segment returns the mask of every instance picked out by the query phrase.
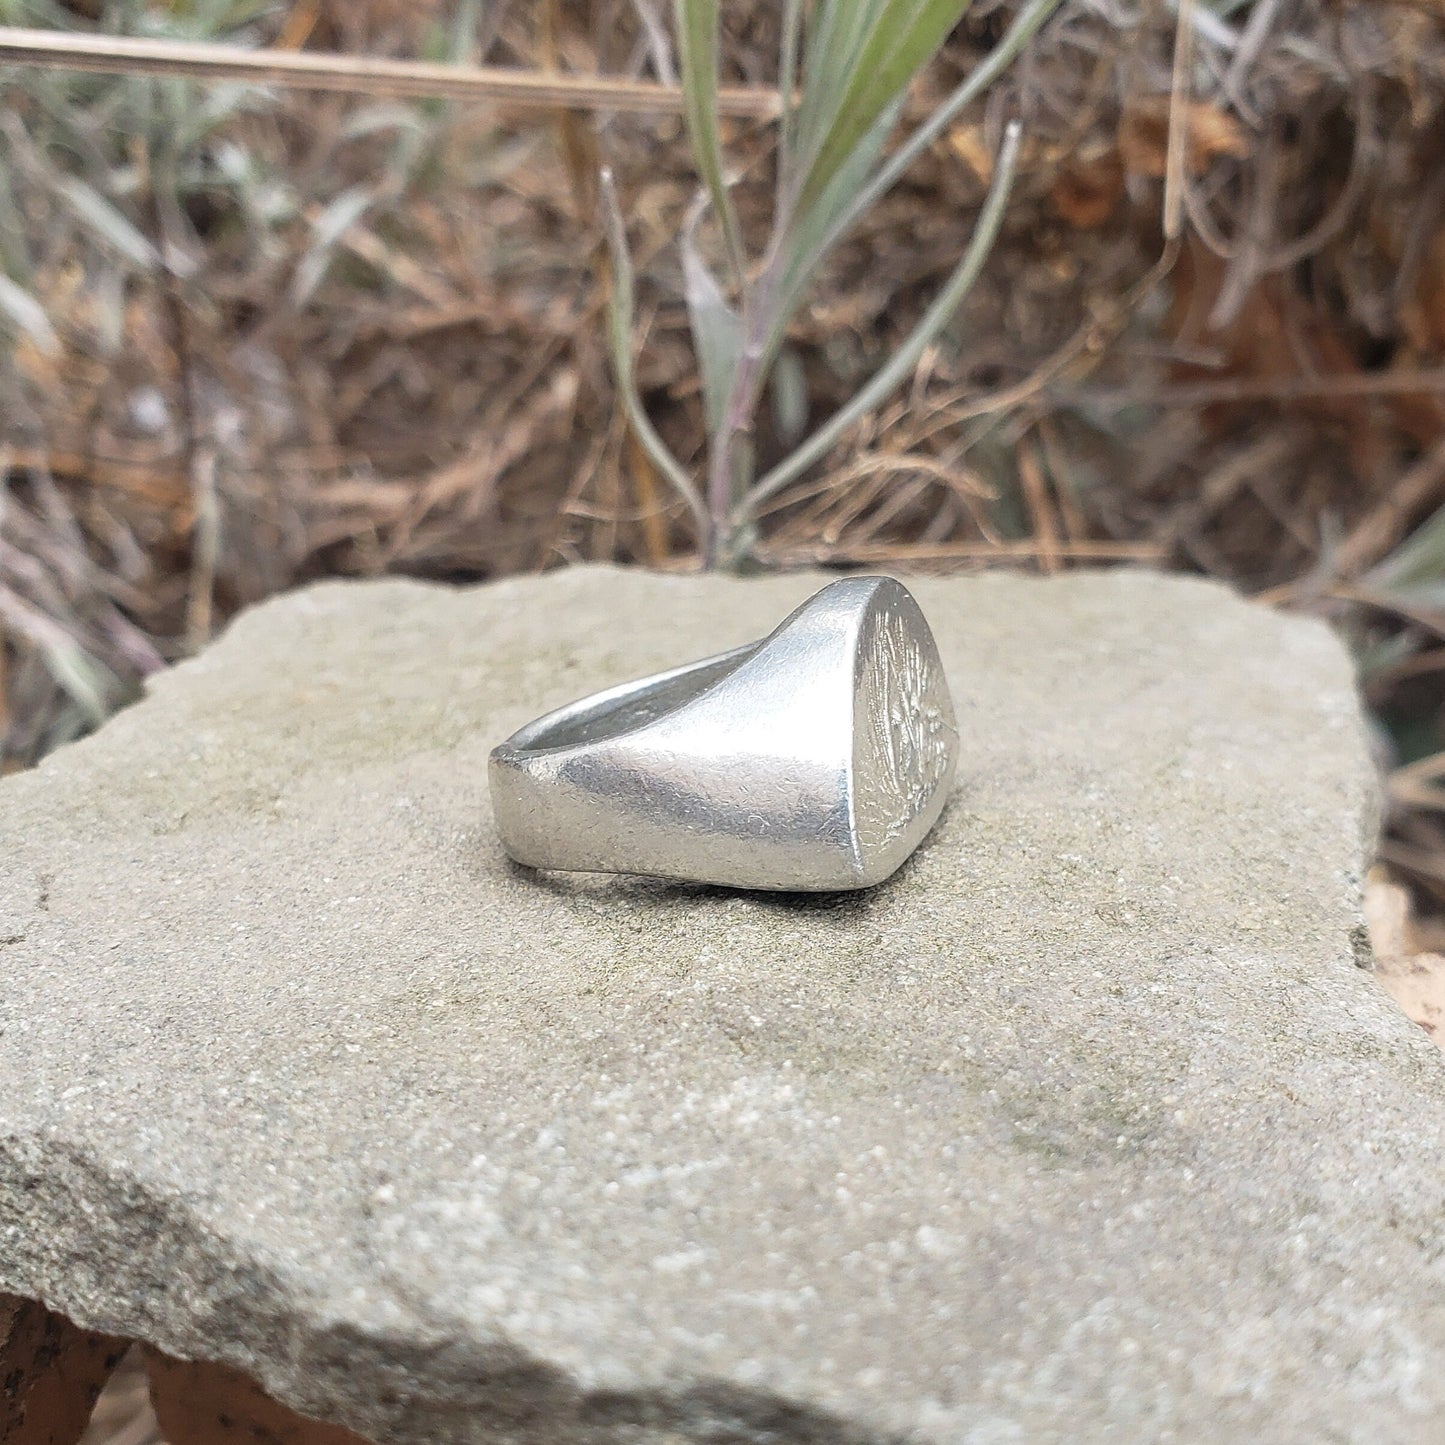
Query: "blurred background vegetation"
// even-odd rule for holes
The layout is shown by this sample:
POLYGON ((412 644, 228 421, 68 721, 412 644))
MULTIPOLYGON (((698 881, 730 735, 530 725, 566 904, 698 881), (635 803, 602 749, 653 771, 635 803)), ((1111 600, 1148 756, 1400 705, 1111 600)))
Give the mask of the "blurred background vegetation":
MULTIPOLYGON (((197 648, 240 607, 312 577, 395 572, 460 582, 589 560, 695 567, 698 541, 685 503, 658 472, 614 394, 605 327, 612 275, 599 217, 598 172, 612 168, 637 278, 633 331, 640 398, 671 452, 699 468, 706 430, 679 246, 698 188, 681 116, 564 112, 15 67, 0 75, 0 763, 23 768, 135 696, 147 674, 197 648)), ((958 569, 1152 564, 1204 573, 1337 624, 1354 646, 1392 786, 1385 860, 1429 902, 1445 893, 1445 40, 1443 0, 1064 0, 1016 64, 956 118, 832 255, 790 324, 752 443, 764 471, 893 355, 967 250, 1008 120, 1024 123, 1013 195, 983 277, 925 352, 910 382, 759 511, 759 564, 958 569)), ((0 24, 672 80, 679 65, 669 6, 658 0, 0 0, 0 24)), ((1008 30, 1016 0, 977 0, 906 97, 903 120, 926 117, 1008 30)), ((722 121, 740 229, 757 256, 773 201, 774 123, 722 121)), ((780 7, 736 0, 723 6, 722 77, 732 85, 776 86, 780 7)))
MULTIPOLYGON (((1445 298, 1445 0, 1063 0, 1019 60, 950 123, 830 257, 788 325, 750 443, 761 475, 850 398, 900 348, 968 250, 1010 120, 1024 126, 1013 192, 986 269, 901 388, 758 510, 753 563, 949 570, 1152 565, 1198 572, 1335 624, 1354 647, 1389 789, 1385 864, 1415 895, 1377 881, 1370 898, 1375 949, 1412 1017, 1440 1020, 1441 992, 1417 959, 1445 942, 1445 298)), ((681 115, 548 111, 13 66, 0 73, 0 772, 25 768, 137 695, 147 675, 199 648, 240 607, 313 578, 397 573, 460 582, 596 559, 680 569, 698 566, 698 526, 615 393, 607 324, 618 272, 602 226, 599 174, 610 167, 636 282, 629 329, 638 401, 670 453, 701 483, 710 417, 689 334, 689 238, 726 274, 718 228, 694 229, 698 183, 681 115)), ((0 25, 675 81, 682 67, 665 0, 0 0, 0 25)), ((1021 0, 976 0, 904 101, 899 134, 923 122, 1010 30, 1021 0)), ((741 239, 760 257, 775 204, 776 124, 721 121, 741 239)), ((782 4, 723 4, 722 78, 735 86, 776 87, 782 4)), ((101 1402, 90 1445, 156 1440, 142 1368, 131 1360, 101 1402)))

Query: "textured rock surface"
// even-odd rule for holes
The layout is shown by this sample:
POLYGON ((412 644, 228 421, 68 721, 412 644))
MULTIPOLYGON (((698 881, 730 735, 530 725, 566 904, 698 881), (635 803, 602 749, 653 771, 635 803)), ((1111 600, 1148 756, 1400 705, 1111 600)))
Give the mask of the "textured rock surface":
POLYGON ((1344 655, 1321 627, 1255 610, 1202 583, 1127 575, 919 582, 954 686, 964 750, 956 797, 932 841, 891 884, 865 895, 804 901, 614 879, 527 876, 498 854, 484 791, 486 749, 526 719, 583 692, 759 635, 819 579, 734 582, 583 570, 460 593, 398 583, 324 587, 261 608, 101 733, 0 788, 0 1288, 38 1295, 87 1326, 248 1369, 285 1402, 387 1440, 560 1442, 1200 1440, 1435 1440, 1445 1399, 1445 1062, 1353 959, 1371 781, 1344 655))

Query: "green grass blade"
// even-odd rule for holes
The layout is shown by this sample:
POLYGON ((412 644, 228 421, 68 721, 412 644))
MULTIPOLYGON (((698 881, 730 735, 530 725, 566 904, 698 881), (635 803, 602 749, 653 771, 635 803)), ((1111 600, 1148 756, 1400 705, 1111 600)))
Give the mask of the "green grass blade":
POLYGON ((845 203, 834 210, 824 199, 808 215, 806 230, 800 232, 791 267, 804 285, 834 246, 890 190, 918 157, 931 145, 964 107, 979 97, 1012 63, 1049 16, 1057 9, 1062 0, 1027 0, 1003 38, 920 127, 889 158, 869 181, 855 185, 837 186, 845 203), (827 218, 824 225, 816 224, 820 213, 827 218))
POLYGON ((834 231, 839 215, 851 206, 855 196, 867 182, 902 106, 902 97, 888 107, 871 130, 858 143, 814 204, 793 218, 786 237, 786 263, 782 310, 786 312, 783 324, 790 318, 823 256, 827 239, 834 231))
POLYGON ((612 262, 612 274, 608 305, 608 341, 617 388, 632 430, 649 458, 686 502, 695 519, 705 548, 713 526, 700 492, 657 433, 645 411, 637 386, 632 351, 632 330, 635 312, 635 279, 622 215, 611 170, 602 170, 599 188, 602 202, 604 226, 612 262))
POLYGON ((804 68, 804 89, 798 105, 798 119, 789 149, 783 153, 783 164, 788 178, 787 193, 790 202, 795 204, 817 154, 837 118, 858 51, 887 0, 821 0, 808 29, 804 68))
POLYGON ((943 131, 963 108, 986 90, 1019 55, 1027 43, 1059 5, 1062 0, 1029 0, 1017 14, 1011 27, 989 53, 934 112, 892 156, 869 185, 860 191, 841 219, 843 231, 849 227, 892 187, 913 162, 943 131))
POLYGON ((802 25, 802 0, 784 0, 779 71, 780 112, 779 123, 779 137, 778 194, 781 202, 786 186, 786 159, 793 151, 797 121, 796 116, 799 54, 802 25))
POLYGON ((680 78, 684 93, 684 113, 697 166, 722 230, 733 282, 740 283, 746 266, 739 223, 726 182, 717 107, 719 76, 719 0, 675 0, 675 20, 678 37, 680 78))
POLYGON ((1445 596, 1445 508, 1440 508, 1418 527, 1390 554, 1365 575, 1363 581, 1371 590, 1382 593, 1396 600, 1424 607, 1440 607, 1445 596))
POLYGON ((697 248, 695 219, 685 229, 681 238, 681 252, 689 320, 701 379, 708 435, 715 438, 721 430, 727 402, 732 390, 742 343, 740 319, 728 303, 712 272, 697 248))
POLYGON ((832 124, 818 141, 815 155, 811 158, 799 197, 800 208, 806 208, 824 192, 855 147, 874 126, 887 108, 903 94, 915 74, 935 53, 966 10, 970 0, 893 0, 877 19, 858 50, 832 124))

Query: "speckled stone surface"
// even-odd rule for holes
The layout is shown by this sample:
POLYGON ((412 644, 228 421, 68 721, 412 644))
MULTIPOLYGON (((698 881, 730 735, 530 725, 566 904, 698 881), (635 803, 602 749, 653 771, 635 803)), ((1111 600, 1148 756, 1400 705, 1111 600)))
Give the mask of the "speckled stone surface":
POLYGON ((1360 876, 1374 789, 1344 653, 1320 626, 1251 608, 1207 584, 1133 574, 918 582, 957 701, 964 753, 955 797, 936 835, 893 882, 866 895, 796 900, 620 879, 529 876, 499 854, 485 794, 486 750, 525 720, 576 695, 761 635, 821 579, 691 579, 585 569, 461 592, 400 583, 325 586, 261 607, 99 734, 0 786, 0 1289, 38 1296, 83 1323, 249 1369, 287 1403, 394 1442, 662 1442, 1409 1441, 1438 1440, 1445 1399, 1445 1061, 1356 965, 1360 876))

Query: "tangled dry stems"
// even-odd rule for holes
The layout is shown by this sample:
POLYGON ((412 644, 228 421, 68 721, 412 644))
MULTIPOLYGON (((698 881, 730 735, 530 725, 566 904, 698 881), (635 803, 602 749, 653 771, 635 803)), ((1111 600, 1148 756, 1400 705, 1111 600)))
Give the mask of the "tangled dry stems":
MULTIPOLYGON (((845 398, 906 331, 966 242, 1003 118, 1021 113, 1029 134, 1014 206, 987 278, 904 394, 765 511, 765 548, 773 562, 958 567, 1146 561, 1198 570, 1331 617, 1352 636, 1393 776, 1389 864, 1444 900, 1445 550, 1422 525, 1445 500, 1445 19, 1429 0, 1276 0, 1176 7, 1144 0, 1066 0, 1065 9, 991 101, 961 122, 834 257, 823 291, 797 322, 760 449, 762 462, 845 398), (1166 184, 1181 227, 1166 240, 1166 184)), ((333 95, 229 93, 206 140, 179 155, 135 119, 165 95, 154 83, 6 74, 0 253, 39 313, 10 296, 12 343, 0 357, 0 767, 23 767, 131 697, 146 674, 192 650, 243 604, 316 576, 406 573, 464 580, 594 558, 689 567, 693 543, 683 511, 626 432, 611 392, 601 336, 605 294, 592 178, 604 156, 620 175, 643 286, 642 381, 651 413, 681 455, 700 448, 700 408, 673 241, 695 191, 675 118, 529 118, 421 102, 404 108, 333 95), (108 200, 136 234, 108 234, 59 182, 71 175, 108 200), (138 265, 135 237, 169 265, 138 265)), ((490 6, 468 41, 471 60, 664 77, 669 60, 653 4, 595 0, 586 5, 490 6)), ((402 55, 436 50, 441 7, 301 0, 261 23, 266 41, 402 55)), ((922 114, 999 32, 1009 7, 980 2, 914 100, 922 114)), ((732 79, 770 83, 769 7, 728 6, 732 79)), ((741 215, 755 226, 771 175, 768 127, 736 123, 741 215)), ((142 1377, 132 1371, 106 1399, 93 1439, 153 1440, 142 1377)))
MULTIPOLYGON (((696 457, 703 433, 674 240, 696 190, 675 116, 518 117, 479 107, 239 90, 209 93, 210 129, 182 146, 167 126, 200 107, 189 82, 7 73, 0 249, 38 314, 9 298, 14 342, 0 362, 5 487, 0 493, 0 618, 6 765, 22 766, 126 700, 147 672, 194 649, 243 604, 316 575, 409 574, 467 580, 594 557, 689 567, 695 545, 684 510, 635 444, 613 400, 605 358, 595 175, 604 158, 619 176, 641 283, 640 378, 650 412, 676 452, 696 457), (79 199, 83 186, 126 224, 79 199)), ((980 286, 901 396, 766 509, 763 552, 770 561, 938 567, 1149 560, 1203 571, 1332 616, 1356 638, 1369 694, 1406 762, 1438 749, 1443 611, 1398 585, 1389 559, 1445 498, 1445 130, 1445 20, 1424 0, 1257 0, 1252 4, 1071 0, 987 103, 961 119, 837 253, 814 303, 798 317, 758 444, 760 468, 855 389, 912 324, 966 243, 1004 119, 1021 114, 1028 138, 1004 237, 980 286)), ((586 72, 664 76, 671 62, 655 5, 598 0, 585 5, 491 6, 464 40, 468 59, 586 72)), ((431 54, 455 40, 441 7, 304 2, 252 22, 254 39, 362 53, 431 54)), ((1011 11, 981 0, 911 102, 921 115, 987 49, 1011 11)), ((1445 890, 1445 833, 1417 797, 1400 804, 1391 855, 1417 879, 1445 890)), ((769 125, 730 121, 743 226, 757 226, 772 182, 769 125)), ((729 80, 771 84, 770 7, 727 6, 729 80)))

